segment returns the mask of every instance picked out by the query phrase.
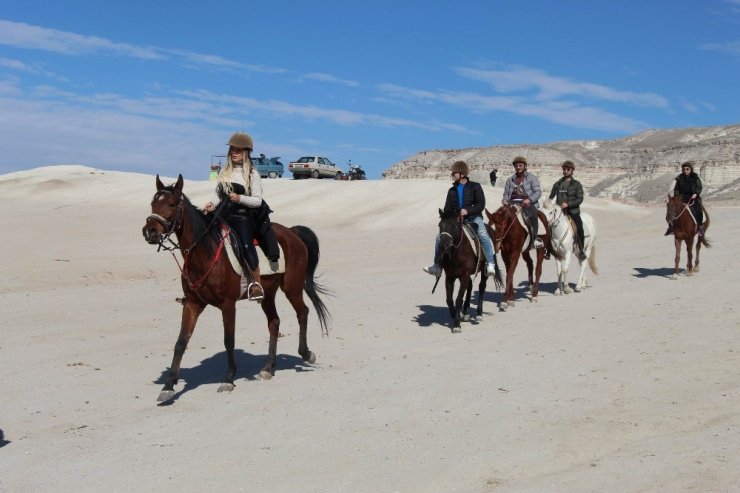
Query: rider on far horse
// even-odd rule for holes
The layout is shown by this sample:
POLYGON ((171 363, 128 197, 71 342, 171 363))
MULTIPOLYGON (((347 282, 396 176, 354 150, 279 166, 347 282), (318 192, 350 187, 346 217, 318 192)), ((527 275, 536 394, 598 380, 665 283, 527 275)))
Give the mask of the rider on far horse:
POLYGON ((572 218, 576 226, 579 249, 578 259, 582 261, 586 260, 587 256, 584 250, 585 240, 583 225, 580 214, 580 206, 584 198, 583 188, 580 182, 573 178, 575 166, 572 161, 567 160, 562 163, 563 177, 558 180, 553 186, 549 197, 550 201, 554 199, 564 212, 572 218))
MULTIPOLYGON (((485 196, 481 185, 477 182, 469 180, 468 176, 470 172, 469 165, 463 161, 455 161, 450 168, 453 185, 448 191, 443 212, 447 214, 458 214, 463 220, 475 223, 477 227, 477 231, 486 259, 486 276, 493 276, 495 272, 493 246, 491 239, 487 231, 482 214, 485 207, 485 196)), ((435 243, 434 265, 422 269, 426 272, 437 277, 441 276, 442 271, 440 255, 440 237, 438 233, 435 243)))
MULTIPOLYGON (((674 196, 680 196, 684 203, 690 204, 690 209, 697 225, 697 233, 700 238, 704 235, 703 223, 703 216, 702 203, 700 195, 702 191, 702 181, 698 174, 694 172, 693 163, 689 161, 682 164, 682 173, 675 178, 674 196)), ((669 224, 665 236, 672 234, 673 232, 671 223, 669 224)))
POLYGON ((536 176, 527 171, 527 161, 525 157, 518 156, 511 162, 516 172, 506 180, 502 202, 504 205, 515 204, 520 205, 527 220, 530 236, 533 240, 530 244, 530 249, 535 248, 542 248, 545 246, 542 240, 538 236, 538 218, 537 209, 539 205, 539 199, 542 194, 540 184, 536 176))

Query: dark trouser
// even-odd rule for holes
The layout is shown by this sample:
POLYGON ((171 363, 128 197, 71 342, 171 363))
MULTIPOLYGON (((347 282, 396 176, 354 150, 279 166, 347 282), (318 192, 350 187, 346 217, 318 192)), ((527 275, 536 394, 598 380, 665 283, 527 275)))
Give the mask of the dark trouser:
POLYGON ((582 252, 585 248, 585 237, 582 220, 579 212, 569 212, 568 213, 573 220, 576 225, 577 238, 580 249, 582 252))
POLYGON ((251 220, 248 216, 233 214, 228 216, 226 222, 233 230, 237 235, 242 246, 241 250, 249 268, 255 271, 258 267, 258 257, 253 242, 254 234, 251 220))
POLYGON ((695 219, 696 219, 697 227, 702 226, 704 218, 703 215, 703 211, 701 205, 701 200, 697 198, 691 206, 691 211, 695 219))
POLYGON ((272 261, 277 261, 280 256, 278 243, 274 232, 271 226, 271 222, 268 214, 272 212, 267 204, 263 201, 262 205, 258 208, 254 209, 250 209, 250 216, 254 222, 255 230, 261 248, 268 259, 272 261))
POLYGON ((526 215, 530 230, 531 236, 532 236, 531 241, 533 241, 537 238, 538 234, 538 222, 537 208, 533 205, 528 206, 522 206, 522 210, 526 215))

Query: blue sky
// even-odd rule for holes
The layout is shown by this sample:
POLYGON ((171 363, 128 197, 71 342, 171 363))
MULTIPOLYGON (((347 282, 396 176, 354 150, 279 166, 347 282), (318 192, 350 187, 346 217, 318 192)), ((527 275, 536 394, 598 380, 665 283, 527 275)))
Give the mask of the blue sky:
POLYGON ((225 153, 227 139, 235 129, 249 132, 255 140, 255 152, 283 158, 284 163, 307 154, 323 154, 345 169, 348 159, 363 166, 373 179, 399 160, 423 150, 618 138, 647 129, 731 124, 740 122, 740 0, 588 1, 329 1, 74 1, 5 0, 0 7, 0 173, 54 164, 80 164, 103 169, 206 179, 212 155, 225 153))

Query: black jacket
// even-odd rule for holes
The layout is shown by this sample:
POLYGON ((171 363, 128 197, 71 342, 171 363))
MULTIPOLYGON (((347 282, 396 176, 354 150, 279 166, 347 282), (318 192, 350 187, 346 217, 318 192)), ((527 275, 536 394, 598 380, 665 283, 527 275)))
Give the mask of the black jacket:
POLYGON ((684 202, 688 202, 692 194, 697 194, 697 200, 702 191, 702 183, 700 177, 695 172, 691 172, 688 176, 683 174, 677 176, 674 188, 674 196, 681 196, 684 202))
MULTIPOLYGON (((463 208, 467 210, 469 218, 474 218, 481 215, 485 207, 485 196, 482 188, 480 184, 469 180, 465 185, 463 191, 463 208)), ((456 183, 449 189, 444 208, 445 214, 453 213, 457 214, 460 210, 456 183)))

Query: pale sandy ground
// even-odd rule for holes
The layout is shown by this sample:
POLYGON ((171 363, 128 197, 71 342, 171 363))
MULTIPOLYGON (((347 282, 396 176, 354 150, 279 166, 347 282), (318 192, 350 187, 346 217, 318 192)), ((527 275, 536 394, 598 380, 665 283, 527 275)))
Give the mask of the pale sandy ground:
MULTIPOLYGON (((740 220, 738 208, 711 207, 713 249, 703 250, 701 274, 669 280, 673 259, 672 239, 664 237, 664 209, 589 199, 584 208, 599 222, 599 276, 590 275, 591 287, 579 294, 555 297, 554 262, 547 262, 539 304, 529 304, 520 286, 518 306, 504 313, 495 308, 501 293, 487 293, 484 318, 451 335, 442 289, 431 295, 432 278, 420 270, 430 262, 437 217, 448 183, 428 181, 264 181, 275 222, 312 226, 322 241, 321 280, 337 294, 327 302, 335 319, 329 337, 321 337, 315 314, 310 317, 309 346, 319 356, 315 366, 304 365, 297 354, 297 325, 284 297, 278 301, 283 323, 278 370, 270 382, 255 379, 267 352, 267 328, 259 306, 241 301, 238 317, 238 381, 232 394, 215 392, 226 370, 219 311, 210 307, 202 316, 185 357, 176 401, 170 406, 155 405, 179 326, 179 273, 171 256, 145 243, 140 233, 154 190, 154 177, 66 166, 0 176, 2 251, 0 258, 0 430, 0 491, 170 491, 443 492, 532 491, 537 492, 740 491, 740 317, 738 313, 740 220)), ((185 192, 199 205, 211 194, 212 183, 186 181, 185 192)), ((498 205, 501 190, 485 186, 490 205, 498 205)))

